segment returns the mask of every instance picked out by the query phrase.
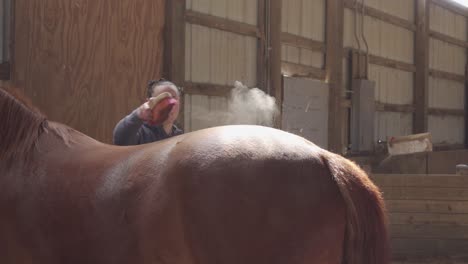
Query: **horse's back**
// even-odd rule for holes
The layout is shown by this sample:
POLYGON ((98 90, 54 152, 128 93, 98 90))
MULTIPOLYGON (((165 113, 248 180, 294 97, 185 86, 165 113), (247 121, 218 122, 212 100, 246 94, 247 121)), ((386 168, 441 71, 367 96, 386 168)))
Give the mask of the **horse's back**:
POLYGON ((183 216, 186 235, 186 243, 191 245, 194 256, 199 263, 303 263, 310 262, 339 263, 344 235, 344 205, 338 189, 322 159, 323 150, 300 137, 274 129, 252 126, 230 126, 203 130, 178 139, 175 147, 170 155, 172 166, 169 173, 177 180, 180 210, 183 216))

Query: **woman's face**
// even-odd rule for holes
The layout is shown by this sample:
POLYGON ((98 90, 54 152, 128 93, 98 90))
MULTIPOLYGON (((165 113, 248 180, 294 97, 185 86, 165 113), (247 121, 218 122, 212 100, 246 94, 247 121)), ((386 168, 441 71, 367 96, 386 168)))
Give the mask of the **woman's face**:
POLYGON ((180 106, 180 98, 179 93, 176 87, 172 85, 159 85, 161 86, 156 86, 153 90, 152 97, 156 97, 162 93, 167 92, 171 94, 173 98, 177 100, 178 103, 174 106, 170 113, 168 119, 164 122, 172 124, 177 118, 179 114, 180 106))

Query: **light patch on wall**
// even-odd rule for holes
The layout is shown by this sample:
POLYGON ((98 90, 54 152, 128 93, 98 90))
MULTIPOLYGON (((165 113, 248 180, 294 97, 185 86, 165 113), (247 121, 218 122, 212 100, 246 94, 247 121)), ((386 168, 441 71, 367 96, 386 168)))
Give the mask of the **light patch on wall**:
POLYGON ((466 7, 468 7, 468 0, 449 0, 457 3, 458 3, 466 7))

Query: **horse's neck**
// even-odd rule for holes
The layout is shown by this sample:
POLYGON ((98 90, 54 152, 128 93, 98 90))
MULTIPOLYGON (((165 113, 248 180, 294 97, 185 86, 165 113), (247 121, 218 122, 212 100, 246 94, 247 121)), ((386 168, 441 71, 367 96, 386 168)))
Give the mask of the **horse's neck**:
POLYGON ((46 122, 45 116, 38 112, 31 106, 27 105, 15 97, 0 88, 0 132, 2 136, 0 138, 0 159, 9 160, 17 158, 21 158, 29 153, 44 130, 46 122))

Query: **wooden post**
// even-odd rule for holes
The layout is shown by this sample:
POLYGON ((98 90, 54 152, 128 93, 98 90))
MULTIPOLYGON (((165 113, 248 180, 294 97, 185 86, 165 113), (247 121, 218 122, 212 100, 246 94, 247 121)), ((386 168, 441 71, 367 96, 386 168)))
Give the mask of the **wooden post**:
MULTIPOLYGON (((163 72, 164 77, 170 80, 179 86, 183 86, 185 82, 185 10, 186 0, 169 0, 165 2, 166 6, 165 11, 166 9, 165 29, 164 66, 163 72)), ((182 94, 180 105, 180 112, 178 122, 182 129, 184 126, 184 97, 182 94)))
POLYGON ((429 73, 429 14, 430 0, 416 0, 416 26, 414 54, 415 58, 414 57, 416 69, 414 83, 414 100, 415 110, 413 118, 413 132, 414 134, 427 132, 428 128, 428 95, 429 73))
MULTIPOLYGON (((466 54, 467 58, 467 62, 465 66, 465 103, 464 108, 465 114, 464 118, 465 120, 465 124, 464 129, 465 129, 464 133, 465 137, 465 148, 467 148, 468 150, 468 49, 465 49, 466 54)), ((468 18, 467 20, 467 29, 468 27, 468 18)))
POLYGON ((344 130, 344 110, 341 103, 342 99, 343 79, 342 75, 343 43, 343 37, 344 31, 343 27, 344 19, 344 5, 343 0, 327 0, 326 5, 326 79, 329 85, 330 92, 329 95, 329 120, 328 124, 329 146, 329 150, 341 154, 345 148, 343 144, 344 140, 343 136, 344 130))
POLYGON ((283 86, 281 72, 281 16, 282 0, 259 0, 258 5, 259 10, 258 15, 258 24, 260 33, 260 37, 258 46, 257 67, 257 71, 258 85, 267 93, 275 97, 279 110, 279 114, 275 120, 275 128, 281 128, 283 92, 283 86))
POLYGON ((267 58, 266 54, 267 48, 267 26, 266 28, 267 23, 266 19, 267 19, 266 0, 258 0, 257 22, 260 35, 257 42, 257 87, 267 93, 268 93, 267 80, 268 80, 267 73, 268 69, 267 68, 267 58))

